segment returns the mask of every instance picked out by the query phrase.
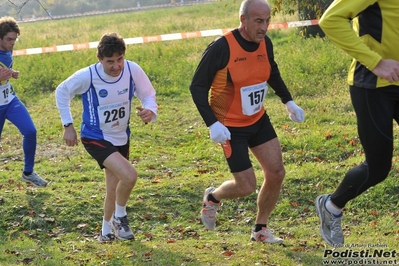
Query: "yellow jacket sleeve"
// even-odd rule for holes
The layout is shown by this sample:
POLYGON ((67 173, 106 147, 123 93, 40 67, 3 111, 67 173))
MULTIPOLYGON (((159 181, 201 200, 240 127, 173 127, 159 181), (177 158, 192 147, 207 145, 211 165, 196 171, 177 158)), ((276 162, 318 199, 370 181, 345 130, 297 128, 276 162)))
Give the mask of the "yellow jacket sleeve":
POLYGON ((353 58, 349 71, 348 78, 348 84, 371 89, 383 87, 391 85, 399 85, 399 82, 390 83, 385 79, 375 76, 372 71, 382 59, 391 59, 399 61, 399 51, 398 47, 399 43, 399 0, 335 0, 324 13, 319 23, 321 28, 331 41, 353 58))
POLYGON ((325 33, 335 44, 370 70, 374 69, 382 57, 378 53, 374 51, 359 37, 356 19, 353 22, 353 29, 352 26, 351 19, 356 18, 360 12, 376 2, 376 0, 363 0, 359 1, 349 0, 335 0, 330 6, 323 15, 320 21, 320 26, 325 33))

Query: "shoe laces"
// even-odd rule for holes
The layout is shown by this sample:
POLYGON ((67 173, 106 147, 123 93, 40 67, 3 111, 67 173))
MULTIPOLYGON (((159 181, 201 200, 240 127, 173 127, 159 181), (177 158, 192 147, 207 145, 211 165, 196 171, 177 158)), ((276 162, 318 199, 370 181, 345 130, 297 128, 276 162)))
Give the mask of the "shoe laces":
POLYGON ((252 231, 252 240, 256 241, 265 242, 266 242, 267 239, 267 242, 273 243, 280 240, 280 238, 273 236, 274 231, 264 227, 259 231, 258 232, 252 231))
POLYGON ((102 237, 103 241, 113 241, 115 239, 115 235, 111 233, 108 234, 104 236, 103 234, 102 237))
POLYGON ((342 229, 341 224, 342 216, 338 217, 337 217, 332 214, 331 213, 332 218, 331 223, 331 234, 334 235, 342 235, 342 229))
POLYGON ((254 233, 261 235, 265 235, 269 237, 274 235, 272 235, 273 232, 269 229, 265 227, 264 227, 259 231, 254 233))
POLYGON ((269 233, 268 235, 266 231, 259 231, 261 232, 256 232, 254 236, 254 238, 258 241, 262 241, 262 242, 269 238, 270 238, 269 233))
POLYGON ((215 203, 211 201, 205 201, 203 205, 203 209, 205 209, 209 215, 215 215, 218 209, 219 203, 215 203))
POLYGON ((125 217, 118 217, 117 219, 119 220, 119 224, 121 228, 122 229, 126 232, 127 232, 131 229, 129 229, 129 225, 128 221, 127 216, 123 216, 125 217))

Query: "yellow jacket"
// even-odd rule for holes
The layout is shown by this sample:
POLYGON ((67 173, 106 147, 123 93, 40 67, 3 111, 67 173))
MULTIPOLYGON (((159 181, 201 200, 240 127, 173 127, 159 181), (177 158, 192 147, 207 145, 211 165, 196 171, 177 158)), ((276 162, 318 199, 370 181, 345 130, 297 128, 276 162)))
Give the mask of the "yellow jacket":
POLYGON ((371 72, 377 65, 381 59, 391 59, 399 61, 399 0, 335 0, 329 7, 323 15, 319 22, 320 26, 329 39, 342 49, 353 58, 348 77, 348 81, 349 85, 371 89, 383 87, 391 85, 399 85, 399 82, 391 83, 384 79, 378 77, 371 72))

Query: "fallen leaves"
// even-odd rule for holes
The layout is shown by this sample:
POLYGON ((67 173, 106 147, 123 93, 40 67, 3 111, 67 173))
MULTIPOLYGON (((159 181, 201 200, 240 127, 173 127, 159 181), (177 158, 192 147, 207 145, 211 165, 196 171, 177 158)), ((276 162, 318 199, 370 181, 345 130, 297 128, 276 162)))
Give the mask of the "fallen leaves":
POLYGON ((154 178, 151 182, 152 183, 157 183, 161 182, 161 177, 158 176, 154 178))
POLYGON ((230 256, 234 255, 234 252, 230 250, 228 250, 221 253, 223 256, 230 256))
POLYGON ((80 224, 78 224, 76 228, 79 229, 85 229, 89 227, 89 225, 84 223, 80 224))
POLYGON ((372 221, 370 224, 371 227, 375 227, 380 223, 377 221, 372 221))
POLYGON ((289 202, 291 206, 296 207, 300 206, 299 205, 299 203, 291 201, 289 202))
POLYGON ((349 143, 351 146, 356 146, 356 142, 354 140, 350 140, 349 143))
POLYGON ((146 262, 151 261, 152 261, 151 255, 152 257, 152 251, 154 250, 151 250, 143 254, 145 261, 148 261, 146 262))
POLYGON ((371 210, 371 215, 376 216, 374 217, 378 217, 378 211, 374 210, 372 212, 371 210))

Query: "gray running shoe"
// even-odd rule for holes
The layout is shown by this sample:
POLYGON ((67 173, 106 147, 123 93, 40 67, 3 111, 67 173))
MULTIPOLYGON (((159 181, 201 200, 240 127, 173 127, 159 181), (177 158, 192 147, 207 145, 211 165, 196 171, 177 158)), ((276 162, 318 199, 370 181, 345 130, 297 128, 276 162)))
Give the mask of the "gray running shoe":
POLYGON ((100 235, 98 237, 98 242, 103 243, 109 243, 114 241, 115 239, 115 235, 111 233, 110 233, 106 235, 104 237, 100 231, 100 235))
POLYGON ((274 236, 270 230, 265 227, 261 230, 257 232, 252 231, 250 240, 255 241, 266 243, 278 244, 283 243, 284 240, 281 238, 274 236))
POLYGON ((325 208, 325 204, 329 196, 328 194, 317 196, 315 204, 316 210, 320 220, 320 232, 323 239, 330 245, 334 247, 338 247, 344 245, 344 238, 341 226, 341 222, 343 215, 338 216, 338 217, 332 214, 325 208))
POLYGON ((113 220, 112 218, 111 226, 113 229, 115 233, 116 238, 123 240, 130 240, 134 239, 134 235, 129 226, 129 222, 128 221, 127 216, 121 217, 115 217, 113 214, 113 220))
POLYGON ((207 229, 210 230, 214 230, 216 225, 216 214, 218 209, 219 203, 215 203, 211 201, 208 201, 207 197, 211 192, 215 190, 215 188, 214 187, 210 187, 205 190, 203 198, 203 206, 201 212, 201 218, 202 222, 207 229))
POLYGON ((26 182, 31 183, 33 186, 38 187, 46 187, 47 183, 47 182, 40 177, 37 173, 33 172, 29 175, 24 175, 26 174, 22 173, 22 180, 26 182))

